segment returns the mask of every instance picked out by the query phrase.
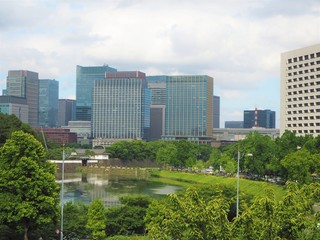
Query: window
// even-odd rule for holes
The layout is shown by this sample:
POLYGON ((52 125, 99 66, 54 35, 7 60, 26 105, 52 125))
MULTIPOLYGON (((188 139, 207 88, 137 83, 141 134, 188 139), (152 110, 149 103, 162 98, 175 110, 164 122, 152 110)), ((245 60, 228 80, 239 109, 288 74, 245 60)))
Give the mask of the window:
POLYGON ((306 54, 304 57, 305 60, 308 60, 309 58, 308 54, 307 56, 306 54))

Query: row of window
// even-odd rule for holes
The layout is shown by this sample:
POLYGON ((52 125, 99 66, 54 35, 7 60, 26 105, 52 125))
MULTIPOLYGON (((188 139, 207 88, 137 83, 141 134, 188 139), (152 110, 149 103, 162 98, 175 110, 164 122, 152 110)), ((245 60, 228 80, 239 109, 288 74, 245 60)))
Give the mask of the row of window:
POLYGON ((301 61, 312 59, 316 57, 320 57, 320 52, 316 52, 318 53, 307 54, 303 56, 296 57, 288 59, 288 63, 291 63, 301 61))
MULTIPOLYGON (((319 68, 313 69, 307 69, 303 71, 288 72, 288 76, 294 76, 299 75, 306 74, 310 72, 315 72, 315 70, 318 71, 320 71, 320 66, 319 68)), ((318 76, 317 74, 316 76, 318 76)))
POLYGON ((303 116, 305 117, 300 116, 298 117, 289 117, 288 116, 287 121, 294 121, 305 120, 309 120, 320 119, 320 116, 303 116))
POLYGON ((303 94, 310 93, 314 93, 315 91, 316 90, 316 92, 320 92, 320 88, 316 88, 316 89, 308 89, 296 91, 288 92, 288 93, 289 96, 294 95, 301 94, 305 93, 303 94))
MULTIPOLYGON (((304 134, 302 133, 307 134, 311 134, 318 133, 316 134, 320 133, 320 130, 318 129, 314 130, 312 129, 308 130, 304 129, 306 130, 296 130, 294 131, 300 134, 304 134)), ((287 126, 288 128, 292 127, 291 124, 288 124, 287 126)))
POLYGON ((311 79, 320 78, 320 74, 318 74, 316 75, 305 76, 302 78, 303 77, 296 78, 290 79, 292 78, 288 78, 287 83, 295 82, 300 81, 307 80, 311 79))
MULTIPOLYGON (((320 109, 307 109, 303 110, 299 110, 287 111, 287 114, 298 114, 309 113, 320 112, 320 109)), ((291 104, 290 107, 288 108, 291 108, 291 104)))
POLYGON ((314 66, 316 63, 317 65, 320 64, 320 61, 315 61, 317 62, 307 62, 303 64, 296 65, 292 65, 287 67, 287 70, 291 70, 305 67, 314 66))

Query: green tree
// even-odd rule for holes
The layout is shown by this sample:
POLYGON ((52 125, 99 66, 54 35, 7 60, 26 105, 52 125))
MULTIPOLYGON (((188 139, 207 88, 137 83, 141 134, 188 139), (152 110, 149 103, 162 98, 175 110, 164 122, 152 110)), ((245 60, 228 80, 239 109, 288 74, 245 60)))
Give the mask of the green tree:
POLYGON ((159 163, 166 165, 175 165, 178 163, 176 162, 177 156, 177 149, 175 145, 171 143, 168 143, 162 147, 158 149, 156 156, 156 161, 159 163))
POLYGON ((150 237, 154 239, 230 239, 230 224, 228 220, 229 202, 221 194, 207 201, 199 195, 195 188, 188 188, 184 195, 170 194, 168 200, 163 202, 153 202, 148 209, 146 217, 147 229, 150 237))
POLYGON ((311 183, 312 179, 312 173, 319 169, 320 163, 319 161, 320 159, 318 154, 312 154, 306 149, 302 148, 300 150, 287 155, 281 162, 281 163, 287 171, 288 175, 287 174, 287 179, 292 181, 296 181, 300 183, 300 184, 311 183))
POLYGON ((86 228, 91 231, 91 235, 94 240, 99 240, 104 239, 106 235, 105 230, 106 227, 105 222, 105 209, 103 203, 100 199, 96 198, 92 202, 89 206, 88 211, 88 218, 86 228))
POLYGON ((120 200, 122 205, 116 207, 108 208, 106 212, 106 230, 108 236, 121 235, 141 235, 145 233, 145 227, 144 218, 146 214, 146 210, 152 200, 149 196, 126 196, 120 198, 120 200))
POLYGON ((67 236, 72 233, 78 237, 79 238, 85 238, 85 236, 89 234, 88 230, 87 229, 83 227, 78 227, 80 226, 84 226, 86 225, 88 220, 87 217, 88 210, 88 206, 87 204, 79 203, 73 203, 69 200, 68 202, 64 204, 64 235, 67 236))
POLYGON ((58 201, 59 188, 55 180, 55 175, 56 170, 54 165, 44 159, 45 155, 45 151, 41 144, 31 135, 22 131, 17 131, 12 133, 11 138, 9 138, 0 150, 0 222, 6 224, 13 224, 16 226, 21 226, 24 230, 24 239, 28 240, 28 233, 29 229, 55 220, 58 215, 58 201))
POLYGON ((0 112, 0 146, 4 144, 7 139, 10 138, 11 134, 15 131, 21 130, 22 131, 30 134, 34 136, 36 136, 36 134, 29 124, 27 124, 22 122, 14 115, 8 115, 0 112))

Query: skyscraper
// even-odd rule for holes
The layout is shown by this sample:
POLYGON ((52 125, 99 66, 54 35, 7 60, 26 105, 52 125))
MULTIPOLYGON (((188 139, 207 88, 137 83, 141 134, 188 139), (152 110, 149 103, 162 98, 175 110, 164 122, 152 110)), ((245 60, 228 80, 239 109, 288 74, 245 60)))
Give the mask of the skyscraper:
POLYGON ((164 133, 165 123, 165 114, 166 92, 166 83, 168 76, 162 75, 158 75, 160 76, 148 76, 146 77, 148 85, 149 90, 150 88, 151 95, 150 118, 150 141, 159 140, 164 133))
POLYGON ((213 116, 212 117, 212 128, 219 128, 220 126, 220 97, 218 96, 213 96, 213 101, 212 105, 213 109, 212 112, 213 116))
POLYGON ((169 76, 166 85, 166 105, 165 128, 165 135, 164 139, 170 140, 179 139, 185 139, 197 141, 201 141, 212 136, 212 108, 213 86, 213 78, 205 75, 191 75, 189 76, 169 76))
POLYGON ((92 96, 92 91, 95 80, 100 80, 104 79, 106 72, 116 72, 117 70, 106 65, 102 66, 86 66, 88 67, 78 66, 76 68, 76 120, 91 121, 92 96))
POLYGON ((47 79, 40 79, 39 82, 39 126, 46 127, 50 127, 49 128, 58 126, 58 119, 59 97, 59 82, 55 80, 47 79))
POLYGON ((280 134, 283 134, 285 130, 295 131, 299 135, 309 134, 316 135, 320 135, 320 44, 315 45, 287 52, 281 54, 281 75, 280 98, 280 134))
POLYGON ((58 122, 58 126, 67 126, 69 121, 71 121, 75 120, 76 102, 75 100, 69 99, 59 99, 59 107, 58 122))
POLYGON ((243 127, 246 128, 260 127, 263 128, 275 128, 275 111, 268 110, 260 110, 257 109, 253 110, 245 110, 244 112, 244 116, 243 127))
POLYGON ((15 96, 22 97, 26 98, 29 112, 28 117, 28 123, 33 127, 38 127, 38 113, 39 107, 38 109, 39 97, 39 82, 38 73, 25 70, 9 70, 7 78, 7 96, 15 96))
POLYGON ((106 72, 106 78, 103 80, 96 80, 93 89, 93 101, 92 108, 93 112, 92 117, 92 129, 93 145, 108 145, 118 140, 135 139, 144 139, 147 137, 150 126, 150 94, 147 88, 147 83, 145 79, 145 74, 141 72, 130 71, 126 72, 106 72))

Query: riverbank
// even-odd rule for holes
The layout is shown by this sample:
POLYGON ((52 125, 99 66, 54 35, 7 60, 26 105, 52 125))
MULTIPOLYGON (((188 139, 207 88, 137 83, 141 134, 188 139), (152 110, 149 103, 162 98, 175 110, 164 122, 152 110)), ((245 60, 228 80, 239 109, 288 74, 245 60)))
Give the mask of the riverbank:
MULTIPOLYGON (((190 184, 223 184, 229 186, 236 187, 237 177, 228 177, 211 175, 191 173, 185 172, 172 171, 162 170, 150 170, 150 176, 155 178, 159 178, 159 181, 166 182, 166 179, 172 184, 184 186, 185 187, 190 186, 190 184)), ((239 181, 240 191, 254 196, 261 197, 265 196, 267 189, 271 189, 273 192, 276 200, 280 200, 284 197, 285 191, 284 186, 277 185, 272 183, 256 181, 252 180, 244 179, 240 178, 239 181)))

